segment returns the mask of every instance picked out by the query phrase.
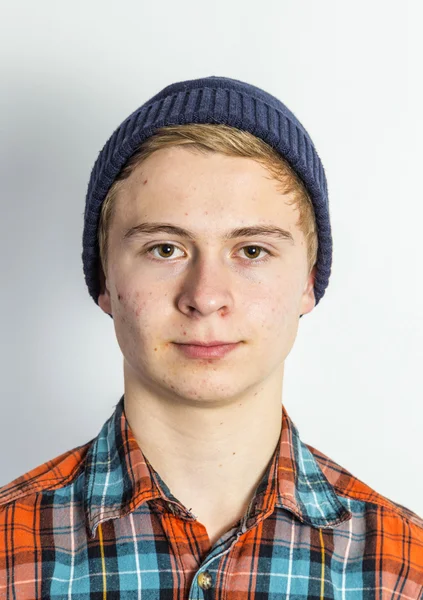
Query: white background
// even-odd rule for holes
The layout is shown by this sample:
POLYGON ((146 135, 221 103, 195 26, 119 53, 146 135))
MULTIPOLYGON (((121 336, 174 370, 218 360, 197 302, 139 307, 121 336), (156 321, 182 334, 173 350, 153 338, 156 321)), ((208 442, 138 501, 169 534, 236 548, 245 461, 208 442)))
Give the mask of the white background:
POLYGON ((0 29, 0 168, 1 172, 0 261, 1 372, 0 486, 43 462, 95 437, 124 391, 121 353, 116 340, 113 323, 90 298, 84 282, 81 257, 84 202, 90 171, 103 144, 125 117, 165 86, 175 81, 211 75, 226 76, 253 83, 279 97, 298 117, 312 137, 327 173, 334 245, 333 268, 327 292, 315 310, 301 319, 297 340, 286 362, 283 400, 304 441, 330 457, 380 493, 423 516, 422 427, 423 423, 422 206, 423 123, 421 2, 356 1, 347 3, 334 0, 175 2, 25 1, 3 2, 0 29))

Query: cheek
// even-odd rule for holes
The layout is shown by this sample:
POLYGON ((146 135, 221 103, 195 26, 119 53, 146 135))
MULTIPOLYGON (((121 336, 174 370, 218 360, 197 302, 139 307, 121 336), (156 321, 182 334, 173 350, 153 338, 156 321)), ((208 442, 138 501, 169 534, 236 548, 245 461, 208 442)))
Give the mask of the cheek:
POLYGON ((261 322, 266 325, 270 322, 275 320, 279 322, 289 318, 289 316, 295 309, 298 302, 298 283, 280 275, 275 275, 270 282, 265 280, 257 282, 252 288, 246 289, 243 293, 244 298, 243 305, 243 309, 251 318, 257 322, 261 322))
POLYGON ((254 323, 257 332, 263 341, 271 343, 272 347, 282 343, 285 345, 290 343, 290 341, 295 335, 298 325, 298 285, 281 278, 273 283, 271 287, 267 287, 264 294, 261 294, 247 302, 249 315, 248 319, 250 323, 254 323))
POLYGON ((116 287, 114 298, 114 308, 118 318, 123 322, 129 322, 142 320, 144 314, 147 314, 149 310, 151 302, 151 292, 142 293, 137 289, 133 289, 120 285, 116 287))
POLYGON ((269 332, 269 336, 273 338, 278 337, 289 329, 293 316, 292 308, 289 303, 287 298, 282 295, 275 295, 269 303, 268 303, 266 315, 267 321, 266 325, 269 332))

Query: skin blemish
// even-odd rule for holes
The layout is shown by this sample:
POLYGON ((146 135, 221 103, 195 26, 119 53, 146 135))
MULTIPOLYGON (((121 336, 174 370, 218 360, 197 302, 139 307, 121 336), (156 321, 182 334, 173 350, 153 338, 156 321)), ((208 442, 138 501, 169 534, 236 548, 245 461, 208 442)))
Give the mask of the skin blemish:
POLYGON ((147 179, 142 183, 145 185, 147 183, 148 179, 147 179))
POLYGON ((122 297, 119 293, 118 296, 118 300, 121 301, 122 297))
POLYGON ((137 309, 136 312, 136 316, 138 317, 143 307, 141 304, 137 309))

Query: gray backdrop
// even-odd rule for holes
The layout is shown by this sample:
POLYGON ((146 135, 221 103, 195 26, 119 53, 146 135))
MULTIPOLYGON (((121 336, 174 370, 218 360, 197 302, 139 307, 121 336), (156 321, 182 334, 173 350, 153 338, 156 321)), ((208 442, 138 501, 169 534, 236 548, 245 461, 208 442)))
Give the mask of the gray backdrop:
POLYGON ((422 40, 419 30, 423 12, 419 2, 356 1, 352 3, 301 1, 218 0, 213 3, 183 2, 28 1, 2 3, 0 42, 0 163, 1 175, 0 270, 1 368, 0 486, 41 463, 95 437, 123 392, 122 358, 111 320, 93 303, 85 287, 80 256, 85 192, 92 165, 105 140, 126 116, 156 92, 173 81, 211 75, 222 75, 249 81, 279 96, 306 126, 323 161, 328 176, 334 243, 333 273, 326 294, 316 309, 301 320, 297 340, 285 366, 284 402, 304 441, 319 449, 383 495, 423 515, 422 450, 423 399, 422 232, 422 40))

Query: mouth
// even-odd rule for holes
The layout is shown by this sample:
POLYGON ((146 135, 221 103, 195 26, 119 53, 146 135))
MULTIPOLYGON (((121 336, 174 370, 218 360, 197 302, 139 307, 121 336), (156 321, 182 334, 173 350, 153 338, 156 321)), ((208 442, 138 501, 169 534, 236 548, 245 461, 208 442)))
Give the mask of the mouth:
MULTIPOLYGON (((212 340, 208 342, 206 342, 199 340, 188 340, 190 341, 185 341, 178 344, 188 345, 205 346, 209 347, 213 346, 228 345, 238 343, 238 342, 225 341, 221 340, 212 340)), ((174 342, 177 343, 179 342, 174 342)))
POLYGON ((232 343, 219 343, 213 342, 210 344, 188 343, 175 343, 176 347, 189 358, 219 358, 223 357, 240 346, 242 342, 232 343))

